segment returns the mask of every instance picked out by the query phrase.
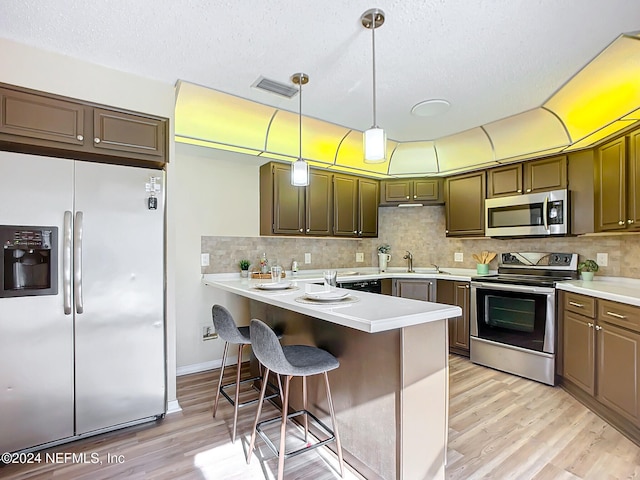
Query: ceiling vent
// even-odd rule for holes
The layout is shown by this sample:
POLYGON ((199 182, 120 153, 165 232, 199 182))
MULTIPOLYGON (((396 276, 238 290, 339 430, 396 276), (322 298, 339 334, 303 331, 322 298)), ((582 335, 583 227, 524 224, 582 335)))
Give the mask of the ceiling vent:
POLYGON ((291 98, 298 93, 298 88, 294 86, 287 84, 278 82, 261 76, 252 84, 252 87, 263 90, 267 92, 283 96, 287 98, 291 98))

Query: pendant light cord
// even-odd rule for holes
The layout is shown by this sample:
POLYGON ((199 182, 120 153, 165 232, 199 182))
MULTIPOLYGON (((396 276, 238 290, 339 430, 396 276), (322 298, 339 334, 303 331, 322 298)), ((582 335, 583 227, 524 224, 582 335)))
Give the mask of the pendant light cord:
POLYGON ((302 159, 302 86, 303 82, 302 79, 303 75, 301 74, 300 73, 299 80, 299 158, 302 159))
POLYGON ((375 22, 376 20, 374 12, 371 15, 372 44, 373 60, 372 64, 373 64, 373 118, 373 127, 378 128, 377 124, 376 113, 376 65, 375 42, 375 28, 376 30, 375 22))

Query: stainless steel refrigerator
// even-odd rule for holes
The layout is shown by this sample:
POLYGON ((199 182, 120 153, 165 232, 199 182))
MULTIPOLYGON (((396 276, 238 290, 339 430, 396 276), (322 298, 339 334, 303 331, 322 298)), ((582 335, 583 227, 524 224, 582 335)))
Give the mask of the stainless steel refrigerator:
POLYGON ((37 448, 153 419, 165 413, 166 398, 164 290, 165 286, 163 172, 158 170, 4 152, 0 152, 0 230, 4 228, 0 290, 0 453, 37 448))

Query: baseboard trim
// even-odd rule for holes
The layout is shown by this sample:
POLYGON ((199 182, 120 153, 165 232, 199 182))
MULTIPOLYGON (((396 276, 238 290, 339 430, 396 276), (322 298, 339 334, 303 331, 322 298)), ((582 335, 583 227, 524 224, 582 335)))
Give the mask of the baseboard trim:
MULTIPOLYGON (((177 367, 176 372, 176 376, 181 376, 216 369, 221 367, 222 363, 221 359, 211 361, 177 367)), ((226 366, 233 365, 237 364, 237 357, 228 357, 227 359, 226 366)))
POLYGON ((179 404, 177 400, 173 400, 168 402, 166 414, 170 414, 175 413, 182 411, 182 409, 179 404))

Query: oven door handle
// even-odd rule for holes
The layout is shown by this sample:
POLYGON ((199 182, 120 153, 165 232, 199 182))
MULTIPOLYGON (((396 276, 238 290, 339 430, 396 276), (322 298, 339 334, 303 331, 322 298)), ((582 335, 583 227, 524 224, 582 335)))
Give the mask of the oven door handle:
POLYGON ((471 288, 481 288, 494 290, 499 291, 509 291, 531 293, 550 294, 555 293, 555 288, 528 286, 507 284, 499 283, 475 282, 471 282, 471 288))
POLYGON ((548 217, 548 205, 549 197, 547 196, 546 195, 543 204, 543 216, 544 226, 546 230, 549 230, 548 217))

